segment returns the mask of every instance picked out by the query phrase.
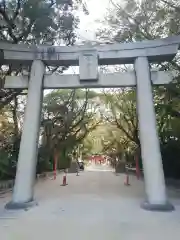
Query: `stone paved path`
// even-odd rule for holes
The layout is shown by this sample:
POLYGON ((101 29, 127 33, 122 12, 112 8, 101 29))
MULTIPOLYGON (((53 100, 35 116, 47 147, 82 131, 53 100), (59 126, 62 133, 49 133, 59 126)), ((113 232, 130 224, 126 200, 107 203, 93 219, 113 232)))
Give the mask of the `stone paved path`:
POLYGON ((130 177, 131 187, 125 187, 123 183, 124 179, 124 175, 116 176, 109 168, 103 167, 96 167, 94 172, 91 166, 88 171, 81 173, 79 177, 74 174, 68 174, 68 186, 64 187, 59 186, 62 182, 62 175, 59 175, 56 181, 50 180, 40 182, 36 185, 35 194, 40 205, 26 211, 5 211, 2 206, 11 198, 9 193, 0 197, 0 239, 5 240, 28 240, 32 239, 45 240, 49 239, 78 240, 117 240, 115 239, 130 240, 134 239, 143 240, 161 240, 178 239, 180 235, 180 192, 169 189, 168 193, 176 207, 176 211, 169 213, 161 213, 149 212, 142 210, 139 206, 144 197, 143 182, 137 181, 135 177, 130 177))

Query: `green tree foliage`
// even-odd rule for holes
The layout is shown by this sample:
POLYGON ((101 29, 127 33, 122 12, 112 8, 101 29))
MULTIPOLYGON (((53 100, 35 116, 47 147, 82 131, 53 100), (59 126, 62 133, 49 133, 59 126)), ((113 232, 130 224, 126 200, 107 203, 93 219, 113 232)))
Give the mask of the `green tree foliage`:
POLYGON ((17 119, 15 114, 17 113, 15 110, 16 106, 12 104, 9 108, 4 108, 0 115, 0 179, 3 178, 12 178, 12 175, 13 177, 15 173, 15 169, 17 158, 17 154, 19 153, 15 150, 19 149, 19 145, 20 137, 18 129, 18 127, 16 119, 17 119))
POLYGON ((92 101, 97 94, 95 92, 87 90, 57 90, 52 92, 45 96, 43 110, 42 125, 42 129, 41 133, 42 137, 42 142, 40 156, 42 160, 44 155, 44 164, 47 166, 52 165, 52 158, 58 155, 58 161, 60 169, 64 161, 68 162, 69 154, 76 152, 78 145, 82 143, 87 134, 94 129, 95 129, 98 123, 96 117, 96 111, 97 105, 92 101))
MULTIPOLYGON (((148 0, 138 1, 133 0, 117 1, 111 0, 112 5, 108 12, 104 22, 104 28, 101 28, 98 33, 100 38, 112 42, 132 42, 144 40, 150 40, 167 37, 173 35, 178 35, 180 32, 180 14, 179 16, 180 5, 179 1, 169 0, 158 0, 146 1, 148 0)), ((180 177, 180 164, 179 160, 180 156, 180 140, 179 136, 180 128, 180 122, 179 115, 180 111, 179 106, 179 98, 180 94, 179 87, 180 75, 179 73, 172 83, 166 86, 156 87, 153 89, 155 106, 157 119, 157 124, 162 151, 164 168, 166 176, 175 177, 180 177)), ((132 110, 132 114, 127 112, 126 105, 127 105, 126 100, 122 101, 119 105, 114 99, 114 93, 112 97, 108 99, 114 103, 112 103, 113 109, 111 107, 113 119, 116 115, 115 119, 117 128, 125 129, 126 136, 134 143, 134 136, 138 144, 138 135, 132 124, 131 117, 134 112, 135 108, 132 110), (116 121, 118 115, 121 122, 116 121), (122 114, 122 110, 124 111, 124 118, 122 114), (119 109, 115 106, 120 105, 119 109)), ((160 65, 154 65, 150 66, 163 71, 168 70, 176 70, 178 74, 180 68, 179 59, 179 55, 169 63, 163 63, 160 65)), ((124 91, 120 91, 120 97, 124 98, 124 92, 124 91)), ((125 91, 131 94, 132 89, 125 91)), ((130 100, 131 104, 134 104, 135 100, 130 100)))
MULTIPOLYGON (((11 0, 0 0, 0 41, 13 43, 14 44, 43 44, 47 43, 51 45, 56 44, 62 44, 62 42, 67 45, 74 45, 76 37, 74 29, 76 28, 79 22, 79 19, 73 15, 73 10, 80 4, 84 4, 79 0, 11 0)), ((11 65, 4 67, 1 62, 0 67, 0 108, 9 103, 13 100, 14 96, 20 95, 21 91, 19 90, 5 90, 1 87, 3 87, 4 79, 5 75, 10 75, 13 71, 13 74, 19 74, 22 70, 22 66, 16 66, 16 69, 11 65)))
MULTIPOLYGON (((123 153, 131 155, 137 154, 136 150, 140 148, 136 109, 136 90, 132 88, 106 91, 102 94, 98 94, 92 91, 80 90, 64 90, 54 91, 45 96, 41 122, 41 136, 42 140, 39 153, 38 171, 48 170, 52 168, 54 156, 58 158, 59 167, 65 166, 70 160, 70 153, 77 157, 77 152, 81 151, 84 156, 91 154, 106 154, 121 158, 123 153)), ((82 4, 80 0, 64 2, 65 0, 54 1, 40 0, 27 0, 21 1, 9 0, 0 2, 0 40, 14 43, 39 44, 47 42, 51 44, 64 42, 67 46, 75 43, 75 30, 79 20, 72 15, 72 10, 76 9, 78 4, 82 4)), ((98 32, 100 38, 107 42, 132 42, 166 37, 180 33, 180 2, 173 0, 144 0, 140 1, 132 0, 111 0, 111 7, 108 11, 103 27, 98 32)), ((155 110, 156 110, 157 125, 162 152, 164 168, 166 176, 180 178, 180 107, 179 103, 180 89, 180 73, 171 84, 153 88, 155 110)), ((1 89, 0 92, 2 112, 0 116, 0 133, 1 143, 0 170, 1 178, 9 177, 14 174, 16 165, 14 149, 18 150, 18 143, 21 133, 21 127, 19 118, 21 107, 15 96, 19 95, 20 91, 5 91, 1 89), (6 103, 12 103, 6 107, 6 103)), ((151 65, 152 69, 156 68, 163 71, 172 70, 180 71, 179 55, 169 63, 163 63, 159 65, 151 65)), ((6 74, 19 74, 22 70, 21 66, 15 69, 10 66, 2 66, 0 74, 2 80, 6 74)), ((54 68, 47 71, 62 71, 64 68, 54 68)), ((124 71, 129 70, 129 65, 119 68, 124 71)))
MULTIPOLYGON (((35 45, 39 44, 58 45, 62 44, 71 45, 75 44, 76 37, 75 30, 79 22, 79 19, 73 15, 73 11, 77 9, 81 4, 85 12, 87 13, 86 5, 80 0, 5 0, 0 0, 0 41, 15 44, 31 44, 35 45)), ((6 163, 6 169, 1 171, 6 172, 5 176, 10 173, 10 168, 8 164, 9 159, 13 159, 13 164, 9 164, 16 167, 16 163, 18 155, 21 131, 22 115, 19 120, 19 115, 23 114, 23 107, 25 103, 24 97, 18 95, 23 95, 27 93, 27 91, 15 90, 7 90, 3 89, 4 80, 5 76, 13 74, 15 75, 19 74, 24 70, 24 66, 16 66, 8 65, 4 66, 2 61, 0 63, 0 109, 3 115, 3 120, 1 116, 2 123, 0 122, 1 126, 0 155, 1 153, 0 162, 6 163), (8 115, 5 126, 4 116, 7 116, 8 115), (23 99, 23 103, 18 102, 19 99, 23 99), (9 128, 7 132, 6 126, 9 128)), ((51 72, 58 71, 63 71, 64 67, 49 68, 47 65, 47 70, 51 72)), ((26 72, 30 70, 29 68, 25 68, 26 72)), ((15 167, 13 171, 11 175, 15 173, 15 167)))
POLYGON ((108 121, 114 125, 121 131, 124 136, 134 143, 139 146, 140 145, 139 141, 138 132, 138 127, 136 109, 136 94, 134 89, 130 90, 122 89, 117 89, 113 90, 113 89, 109 91, 109 93, 105 92, 105 101, 107 105, 111 112, 111 115, 106 117, 107 121, 108 121))

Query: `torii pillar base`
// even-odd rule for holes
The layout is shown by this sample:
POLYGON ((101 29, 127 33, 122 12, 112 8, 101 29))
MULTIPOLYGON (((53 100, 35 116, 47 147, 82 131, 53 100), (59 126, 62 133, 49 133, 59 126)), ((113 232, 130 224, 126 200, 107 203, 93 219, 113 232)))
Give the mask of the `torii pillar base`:
POLYGON ((168 202, 164 204, 152 204, 147 201, 146 201, 142 203, 141 206, 142 209, 150 211, 165 212, 170 212, 175 210, 174 206, 170 203, 168 202))
POLYGON ((37 202, 32 200, 33 201, 30 201, 25 203, 23 202, 21 203, 17 202, 19 203, 14 202, 10 202, 5 205, 5 209, 12 210, 18 210, 23 209, 25 210, 31 208, 35 206, 38 206, 38 203, 37 202))

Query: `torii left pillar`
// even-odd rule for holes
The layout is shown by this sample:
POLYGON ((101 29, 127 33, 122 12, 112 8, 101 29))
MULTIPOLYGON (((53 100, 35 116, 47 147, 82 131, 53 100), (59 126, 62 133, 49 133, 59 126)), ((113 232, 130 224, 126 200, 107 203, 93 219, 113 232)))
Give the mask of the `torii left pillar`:
POLYGON ((28 90, 27 105, 26 107, 22 134, 20 147, 18 161, 15 183, 13 191, 12 201, 7 204, 6 207, 8 209, 21 209, 30 207, 35 204, 34 197, 34 189, 36 169, 37 157, 38 142, 39 138, 40 120, 41 109, 42 107, 43 92, 42 88, 43 84, 43 78, 45 70, 45 67, 42 61, 38 60, 34 60, 32 64, 31 70, 28 90))

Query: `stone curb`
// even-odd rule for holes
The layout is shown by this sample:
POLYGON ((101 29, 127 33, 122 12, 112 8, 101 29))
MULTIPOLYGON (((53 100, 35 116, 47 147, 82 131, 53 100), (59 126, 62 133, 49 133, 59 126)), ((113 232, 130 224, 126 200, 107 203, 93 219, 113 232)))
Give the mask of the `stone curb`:
POLYGON ((14 184, 14 180, 3 180, 5 181, 0 181, 0 192, 3 190, 9 189, 13 188, 14 184))

